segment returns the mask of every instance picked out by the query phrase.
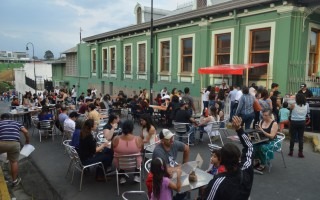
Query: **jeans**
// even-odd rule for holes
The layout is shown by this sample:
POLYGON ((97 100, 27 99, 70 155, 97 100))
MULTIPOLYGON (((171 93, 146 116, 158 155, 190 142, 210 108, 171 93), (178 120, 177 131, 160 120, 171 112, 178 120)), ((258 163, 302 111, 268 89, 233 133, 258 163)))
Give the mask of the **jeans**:
POLYGON ((231 100, 230 111, 230 117, 229 121, 231 122, 233 117, 235 114, 238 106, 238 102, 232 101, 231 100))
MULTIPOLYGON (((195 132, 196 130, 194 126, 190 125, 186 125, 187 127, 187 131, 186 135, 187 134, 191 133, 189 137, 189 141, 190 143, 194 143, 195 141, 195 132)), ((186 133, 178 133, 178 135, 182 135, 186 133)), ((182 141, 182 139, 183 138, 179 137, 179 141, 182 141)))
POLYGON ((209 105, 209 101, 203 101, 204 109, 204 111, 206 107, 207 109, 209 105))
POLYGON ((253 113, 247 114, 243 114, 241 115, 242 119, 242 124, 245 124, 245 129, 250 129, 250 127, 255 115, 254 116, 254 111, 253 113))
POLYGON ((210 107, 215 105, 215 101, 213 100, 209 100, 209 102, 208 106, 210 107))
POLYGON ((299 152, 302 152, 303 150, 303 140, 305 125, 305 121, 291 121, 290 124, 289 132, 290 134, 290 145, 289 150, 292 151, 293 151, 294 147, 295 137, 296 133, 298 134, 299 148, 299 152))
MULTIPOLYGON (((96 153, 93 157, 89 158, 81 163, 83 163, 83 165, 87 165, 99 162, 103 162, 102 163, 105 169, 105 171, 108 166, 111 166, 113 158, 113 151, 111 149, 107 148, 105 148, 102 152, 96 153)), ((104 177, 103 171, 101 167, 97 167, 96 170, 96 177, 104 177)))

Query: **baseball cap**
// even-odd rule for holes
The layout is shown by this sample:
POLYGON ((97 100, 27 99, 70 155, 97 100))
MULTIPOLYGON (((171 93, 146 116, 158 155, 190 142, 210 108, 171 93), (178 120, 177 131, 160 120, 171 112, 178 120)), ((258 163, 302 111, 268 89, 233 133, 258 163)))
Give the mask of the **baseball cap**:
POLYGON ((301 84, 300 88, 306 87, 308 86, 304 83, 305 84, 301 84))
POLYGON ((159 134, 159 138, 162 139, 171 139, 174 135, 171 131, 167 129, 163 129, 159 134))

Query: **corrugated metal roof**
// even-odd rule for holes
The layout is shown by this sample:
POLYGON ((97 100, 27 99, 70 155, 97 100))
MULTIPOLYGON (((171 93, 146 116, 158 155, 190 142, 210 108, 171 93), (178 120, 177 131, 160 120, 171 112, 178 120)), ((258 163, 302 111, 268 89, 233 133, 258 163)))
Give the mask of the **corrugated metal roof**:
MULTIPOLYGON (((183 12, 176 15, 167 16, 156 20, 154 20, 154 27, 167 25, 173 23, 178 23, 187 20, 208 16, 219 13, 226 12, 236 9, 241 9, 265 3, 280 1, 278 0, 234 0, 230 1, 203 8, 190 11, 183 12)), ((92 42, 96 40, 119 35, 124 34, 130 32, 145 30, 150 28, 150 21, 145 23, 139 24, 126 27, 111 31, 95 35, 89 37, 83 38, 83 41, 88 42, 92 42)))
POLYGON ((73 53, 77 53, 77 47, 73 47, 69 49, 61 53, 64 54, 73 53))

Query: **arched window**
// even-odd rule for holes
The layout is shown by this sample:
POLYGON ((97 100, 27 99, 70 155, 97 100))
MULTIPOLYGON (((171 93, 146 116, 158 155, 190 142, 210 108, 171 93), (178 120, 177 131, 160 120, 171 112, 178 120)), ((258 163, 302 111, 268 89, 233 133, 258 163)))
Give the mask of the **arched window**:
POLYGON ((137 24, 141 24, 142 20, 141 8, 140 6, 137 10, 137 24))

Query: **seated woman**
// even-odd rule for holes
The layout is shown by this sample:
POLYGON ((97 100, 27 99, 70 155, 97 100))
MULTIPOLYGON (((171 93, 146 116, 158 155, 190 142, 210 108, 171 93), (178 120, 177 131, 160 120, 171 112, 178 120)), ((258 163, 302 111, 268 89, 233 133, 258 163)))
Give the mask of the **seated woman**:
MULTIPOLYGON (((117 168, 118 168, 118 159, 115 157, 117 156, 135 154, 140 154, 140 153, 143 148, 143 143, 142 139, 138 136, 134 136, 133 134, 133 130, 134 126, 133 121, 130 120, 126 120, 123 124, 122 129, 122 135, 118 136, 117 136, 113 139, 112 146, 114 153, 114 163, 117 168)), ((137 172, 141 166, 141 162, 142 160, 141 156, 137 156, 137 170, 136 168, 137 172)), ((123 174, 120 177, 120 184, 124 184, 126 182, 126 178, 123 174)), ((140 182, 140 177, 137 175, 134 176, 134 181, 136 182, 140 182)), ((124 172, 124 169, 119 169, 120 172, 124 172)))
MULTIPOLYGON (((94 164, 92 163, 102 162, 103 165, 106 170, 108 166, 111 166, 113 158, 113 151, 110 149, 106 147, 108 147, 108 143, 104 143, 100 146, 96 146, 96 141, 93 136, 91 132, 97 129, 93 119, 89 119, 87 120, 86 120, 80 132, 79 149, 78 151, 81 162, 85 165, 94 164)), ((96 167, 96 180, 99 181, 105 181, 105 177, 103 171, 100 167, 96 167)))
POLYGON ((88 106, 88 119, 93 119, 97 126, 100 122, 100 115, 96 110, 96 106, 92 103, 91 102, 88 106))
POLYGON ((115 134, 115 132, 119 127, 119 125, 120 119, 118 115, 112 113, 112 114, 109 115, 108 122, 103 128, 103 133, 106 140, 110 141, 114 138, 115 134))
POLYGON ((144 144, 147 145, 154 144, 157 140, 156 130, 154 126, 151 118, 149 114, 145 114, 140 116, 140 123, 142 127, 142 131, 140 135, 140 136, 142 139, 144 144))
POLYGON ((78 152, 79 148, 80 132, 83 126, 84 122, 85 121, 81 119, 77 119, 76 122, 75 130, 73 134, 72 133, 72 138, 70 142, 70 145, 74 147, 75 147, 75 148, 78 152))
POLYGON ((53 120, 54 118, 52 114, 50 113, 49 112, 49 108, 48 106, 44 106, 43 105, 42 110, 41 112, 38 116, 39 121, 49 120, 53 120))
POLYGON ((268 142, 256 145, 254 145, 255 158, 257 163, 256 166, 257 170, 262 171, 265 169, 265 166, 269 160, 273 159, 274 155, 273 152, 273 148, 276 141, 276 137, 278 128, 278 124, 273 120, 272 119, 272 110, 270 109, 264 109, 262 112, 262 119, 259 123, 259 124, 256 128, 261 131, 265 136, 269 138, 268 142))
POLYGON ((100 98, 96 98, 94 101, 94 105, 95 105, 97 109, 100 109, 100 98))
POLYGON ((203 132, 208 132, 212 140, 214 141, 218 139, 219 131, 212 131, 212 124, 210 124, 208 123, 215 122, 219 122, 219 118, 220 119, 218 114, 218 110, 215 106, 211 106, 208 114, 210 115, 207 117, 202 118, 199 125, 200 133, 200 139, 201 143, 203 140, 203 132))

